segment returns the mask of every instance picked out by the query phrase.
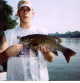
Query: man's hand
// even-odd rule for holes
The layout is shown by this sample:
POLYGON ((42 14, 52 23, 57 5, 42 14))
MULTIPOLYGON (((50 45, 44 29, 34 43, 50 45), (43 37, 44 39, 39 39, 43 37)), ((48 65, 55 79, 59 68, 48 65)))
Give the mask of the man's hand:
POLYGON ((47 46, 40 46, 39 49, 44 55, 44 58, 48 61, 50 62, 54 60, 55 56, 55 54, 49 50, 47 46))
POLYGON ((6 49, 5 51, 8 57, 9 56, 17 56, 23 47, 23 45, 21 44, 16 44, 6 49))

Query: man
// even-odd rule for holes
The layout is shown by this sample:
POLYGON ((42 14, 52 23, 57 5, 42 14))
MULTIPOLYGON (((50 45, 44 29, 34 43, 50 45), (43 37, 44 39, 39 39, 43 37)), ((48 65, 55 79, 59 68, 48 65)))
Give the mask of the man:
POLYGON ((16 28, 5 31, 4 37, 5 41, 3 43, 0 55, 0 60, 1 58, 0 64, 3 64, 4 63, 9 59, 8 64, 8 80, 49 80, 47 67, 46 63, 46 59, 47 60, 51 61, 52 59, 52 55, 51 57, 50 52, 49 50, 46 46, 42 46, 40 47, 38 52, 38 56, 35 57, 34 55, 36 55, 32 52, 33 51, 29 49, 24 49, 23 45, 21 44, 19 44, 19 42, 18 37, 27 36, 25 35, 34 34, 44 34, 43 32, 36 28, 34 28, 36 27, 32 25, 32 18, 34 15, 34 11, 32 7, 32 4, 28 1, 23 0, 18 3, 18 7, 17 16, 19 17, 20 21, 20 26, 17 26, 16 28), (20 57, 15 57, 13 56, 17 56, 18 54, 20 57), (12 64, 10 68, 10 66, 11 62, 12 64), (27 64, 28 64, 29 62, 29 65, 24 65, 27 64), (19 55, 19 54, 21 51, 21 54, 19 55), (29 72, 28 70, 29 67, 29 72), (24 51, 26 50, 26 52, 24 51), (8 57, 12 57, 10 58, 8 57), (19 64, 16 64, 17 63, 19 64), (21 69, 23 70, 20 70, 21 69))

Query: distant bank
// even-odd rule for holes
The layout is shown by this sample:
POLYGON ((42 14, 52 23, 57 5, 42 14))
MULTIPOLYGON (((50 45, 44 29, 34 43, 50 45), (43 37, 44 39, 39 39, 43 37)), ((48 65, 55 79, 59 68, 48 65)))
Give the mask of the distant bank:
POLYGON ((78 31, 71 32, 69 31, 63 34, 64 33, 55 32, 57 33, 50 33, 49 35, 58 37, 65 38, 80 38, 80 32, 78 31))

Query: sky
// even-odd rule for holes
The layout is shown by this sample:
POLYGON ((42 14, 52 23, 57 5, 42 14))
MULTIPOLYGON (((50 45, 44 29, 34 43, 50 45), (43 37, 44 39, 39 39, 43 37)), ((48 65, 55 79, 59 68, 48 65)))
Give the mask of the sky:
MULTIPOLYGON (((63 33, 69 31, 80 31, 80 0, 29 0, 32 2, 35 13, 36 13, 33 19, 34 19, 34 23, 42 27, 42 26, 46 29, 47 29, 49 33, 53 33, 58 32, 63 33)), ((17 4, 19 0, 5 0, 9 3, 8 4, 12 6, 14 13, 15 16, 17 9, 17 4)))

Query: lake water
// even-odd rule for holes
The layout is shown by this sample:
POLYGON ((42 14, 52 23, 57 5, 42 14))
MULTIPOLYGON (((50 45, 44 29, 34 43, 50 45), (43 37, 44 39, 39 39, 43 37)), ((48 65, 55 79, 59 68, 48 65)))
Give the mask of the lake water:
POLYGON ((72 49, 76 52, 76 55, 71 57, 71 59, 69 63, 67 63, 63 55, 61 55, 63 54, 59 52, 59 54, 58 52, 59 56, 56 56, 55 61, 48 64, 49 74, 50 80, 53 81, 61 81, 59 80, 64 81, 62 80, 67 81, 71 81, 69 80, 73 81, 76 80, 76 81, 80 80, 80 38, 62 38, 62 45, 63 45, 72 49))

